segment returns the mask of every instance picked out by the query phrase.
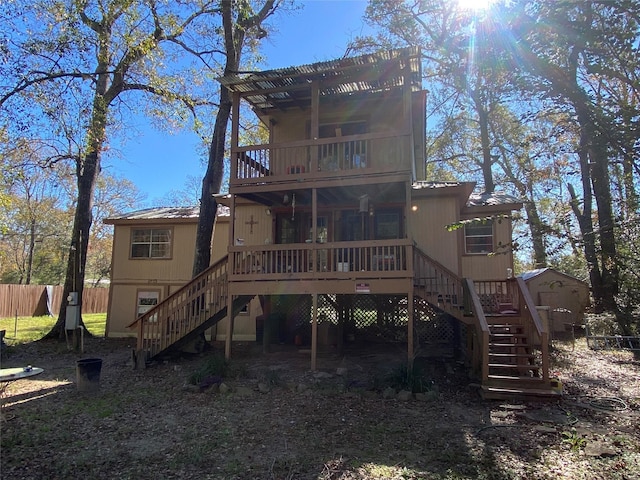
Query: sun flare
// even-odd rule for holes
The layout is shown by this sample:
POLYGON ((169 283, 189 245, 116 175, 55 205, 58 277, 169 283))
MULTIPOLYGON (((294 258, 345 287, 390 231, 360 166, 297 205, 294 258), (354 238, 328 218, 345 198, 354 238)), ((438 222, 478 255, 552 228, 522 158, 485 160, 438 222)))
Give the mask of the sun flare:
POLYGON ((475 10, 473 11, 485 10, 489 8, 496 0, 457 0, 458 5, 460 9, 465 10, 475 10))

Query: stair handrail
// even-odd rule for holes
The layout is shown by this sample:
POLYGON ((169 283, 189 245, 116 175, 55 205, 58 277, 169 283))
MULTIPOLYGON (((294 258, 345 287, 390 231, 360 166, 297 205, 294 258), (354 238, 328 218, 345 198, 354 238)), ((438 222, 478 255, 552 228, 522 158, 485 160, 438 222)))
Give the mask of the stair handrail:
MULTIPOLYGON (((459 276, 436 260, 424 253, 421 249, 414 245, 413 250, 413 257, 414 285, 422 286, 421 280, 431 280, 436 280, 431 284, 436 287, 436 291, 441 295, 451 297, 453 306, 454 296, 457 303, 463 299, 463 283, 459 276), (423 276, 424 266, 432 270, 433 273, 427 276, 423 276)), ((446 302, 443 305, 445 310, 457 316, 461 313, 447 308, 446 302)))
POLYGON ((127 327, 132 328, 137 326, 137 350, 149 352, 150 356, 162 350, 169 344, 177 340, 181 333, 173 334, 167 339, 165 333, 168 329, 170 318, 180 309, 184 309, 185 303, 197 301, 204 295, 205 285, 209 285, 208 289, 214 288, 213 283, 205 280, 213 274, 214 278, 226 280, 217 283, 224 286, 216 296, 219 304, 225 305, 228 292, 226 277, 228 273, 228 255, 213 264, 139 317, 127 327), (165 307, 186 293, 186 300, 169 311, 165 311, 165 307), (145 326, 149 328, 145 333, 145 326), (195 288, 199 284, 203 285, 195 288))
POLYGON ((490 332, 488 323, 478 294, 475 287, 473 280, 469 278, 464 278, 465 294, 465 305, 470 305, 473 314, 476 320, 475 324, 478 336, 480 340, 480 350, 479 354, 474 351, 474 357, 481 357, 473 359, 481 364, 481 380, 483 383, 488 381, 489 371, 489 344, 490 332))
POLYGON ((524 281, 521 277, 516 277, 515 281, 518 287, 520 299, 526 308, 524 310, 535 328, 536 333, 540 342, 540 345, 542 357, 542 363, 543 379, 546 383, 549 379, 549 333, 548 329, 541 320, 530 292, 524 281))

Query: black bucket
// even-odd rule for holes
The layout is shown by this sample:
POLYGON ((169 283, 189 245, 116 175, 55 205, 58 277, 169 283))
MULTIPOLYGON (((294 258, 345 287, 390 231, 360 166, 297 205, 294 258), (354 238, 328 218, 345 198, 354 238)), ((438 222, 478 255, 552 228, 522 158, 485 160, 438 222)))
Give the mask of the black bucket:
POLYGON ((77 366, 76 370, 77 376, 77 387, 78 391, 87 392, 95 391, 99 389, 100 375, 102 364, 102 359, 96 358, 89 358, 87 359, 82 359, 77 361, 77 366))

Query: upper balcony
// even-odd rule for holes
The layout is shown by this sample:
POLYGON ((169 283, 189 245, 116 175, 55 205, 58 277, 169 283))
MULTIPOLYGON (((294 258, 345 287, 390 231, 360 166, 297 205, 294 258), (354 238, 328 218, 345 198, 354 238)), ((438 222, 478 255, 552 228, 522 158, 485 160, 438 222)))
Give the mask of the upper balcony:
POLYGON ((232 157, 230 185, 232 190, 237 187, 250 186, 255 189, 256 186, 271 187, 292 182, 317 182, 328 181, 338 178, 343 180, 348 177, 377 176, 386 175, 405 176, 412 171, 412 147, 410 135, 361 134, 348 136, 299 141, 277 144, 243 146, 232 149, 232 157))
POLYGON ((426 93, 422 88, 421 53, 417 48, 405 48, 307 65, 257 72, 228 75, 218 80, 232 93, 233 104, 232 114, 230 192, 234 194, 250 194, 272 190, 278 184, 308 182, 309 186, 330 188, 337 185, 337 179, 349 179, 348 185, 364 182, 403 182, 409 172, 416 179, 421 178, 424 152, 426 93), (269 134, 269 144, 242 146, 240 135, 241 105, 248 104, 269 134))

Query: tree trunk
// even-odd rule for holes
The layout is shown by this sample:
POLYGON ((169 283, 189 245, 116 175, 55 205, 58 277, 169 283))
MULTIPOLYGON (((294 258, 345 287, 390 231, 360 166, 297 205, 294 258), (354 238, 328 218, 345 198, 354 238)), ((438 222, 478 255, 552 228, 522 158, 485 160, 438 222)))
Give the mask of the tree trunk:
POLYGON ((547 259, 544 238, 544 225, 540 218, 534 201, 525 201, 524 206, 527 216, 527 221, 531 234, 534 257, 535 268, 542 268, 547 266, 547 259))
POLYGON ((209 267, 211 259, 211 241, 213 237, 217 212, 217 203, 213 195, 219 193, 223 179, 225 144, 227 128, 232 106, 231 98, 225 86, 220 87, 220 106, 217 114, 209 152, 208 167, 202 181, 202 193, 200 201, 199 219, 196 236, 195 255, 192 275, 194 277, 209 267))
POLYGON ((36 223, 34 218, 32 218, 30 224, 30 232, 28 254, 27 263, 25 284, 28 285, 31 283, 32 270, 33 266, 33 261, 35 246, 35 235, 36 223))
MULTIPOLYGON (((90 230, 93 218, 92 214, 93 200, 95 185, 100 172, 100 153, 105 142, 106 134, 107 115, 109 102, 105 97, 106 87, 106 75, 101 75, 98 88, 94 98, 91 122, 88 132, 87 151, 83 158, 79 158, 76 163, 76 174, 78 194, 71 240, 62 299, 57 322, 52 329, 44 338, 57 338, 63 341, 66 337, 66 312, 68 304, 68 297, 71 292, 77 292, 77 298, 78 304, 81 309, 83 293, 86 261, 90 230)), ((81 317, 80 324, 83 328, 81 317)))

